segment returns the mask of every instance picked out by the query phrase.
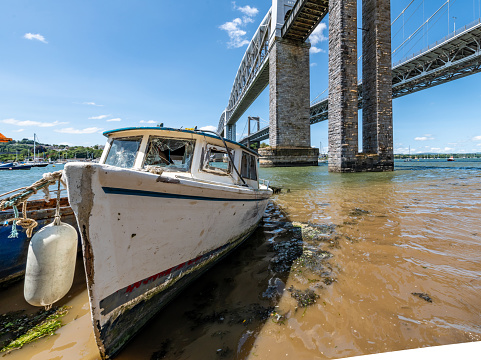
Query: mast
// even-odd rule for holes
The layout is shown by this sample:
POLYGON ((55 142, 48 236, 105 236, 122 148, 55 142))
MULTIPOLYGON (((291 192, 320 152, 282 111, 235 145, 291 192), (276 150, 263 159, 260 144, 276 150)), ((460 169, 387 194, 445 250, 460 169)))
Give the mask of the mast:
POLYGON ((35 156, 36 140, 36 135, 34 132, 34 140, 33 155, 33 162, 35 162, 35 156))

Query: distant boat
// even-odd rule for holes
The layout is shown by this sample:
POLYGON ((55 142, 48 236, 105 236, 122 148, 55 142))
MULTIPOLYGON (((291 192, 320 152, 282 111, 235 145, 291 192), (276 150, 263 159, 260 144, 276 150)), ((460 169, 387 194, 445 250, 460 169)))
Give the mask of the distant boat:
POLYGON ((0 170, 30 170, 32 165, 13 163, 6 163, 4 164, 0 164, 0 170))
POLYGON ((447 161, 455 161, 453 156, 452 156, 448 158, 447 161))
POLYGON ((45 167, 49 165, 50 164, 46 162, 32 161, 31 162, 27 162, 24 164, 29 165, 32 167, 45 167))
POLYGON ((43 161, 38 161, 40 160, 36 158, 36 135, 34 132, 34 137, 33 156, 33 161, 27 163, 33 167, 45 167, 49 164, 48 163, 43 161))

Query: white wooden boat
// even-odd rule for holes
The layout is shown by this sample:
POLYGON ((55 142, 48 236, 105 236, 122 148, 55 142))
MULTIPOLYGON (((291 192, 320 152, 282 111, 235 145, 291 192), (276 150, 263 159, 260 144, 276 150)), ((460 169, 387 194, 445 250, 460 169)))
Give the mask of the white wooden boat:
POLYGON ((84 259, 93 325, 97 343, 103 358, 111 357, 154 315, 183 288, 239 244, 253 232, 261 219, 272 191, 268 186, 258 179, 257 154, 240 144, 203 132, 154 127, 146 128, 127 128, 106 132, 108 142, 99 163, 69 163, 65 165, 69 202, 76 216, 82 239, 84 259), (227 154, 226 145, 229 149, 231 159, 228 163, 211 161, 218 156, 227 154))

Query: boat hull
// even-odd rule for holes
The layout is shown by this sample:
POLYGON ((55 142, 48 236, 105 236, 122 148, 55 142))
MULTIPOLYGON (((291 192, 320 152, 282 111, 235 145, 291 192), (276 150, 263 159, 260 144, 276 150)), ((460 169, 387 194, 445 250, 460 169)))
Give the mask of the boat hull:
POLYGON ((237 186, 227 186, 217 183, 200 182, 187 178, 175 178, 103 165, 75 163, 66 165, 65 170, 69 192, 69 201, 76 215, 82 237, 84 258, 94 331, 102 358, 110 357, 120 350, 150 318, 192 281, 245 240, 255 229, 262 217, 270 195, 271 190, 254 190, 237 186))
POLYGON ((30 165, 13 165, 11 166, 2 166, 1 165, 0 170, 30 170, 32 166, 30 165))
MULTIPOLYGON (((18 237, 14 238, 9 238, 12 230, 12 222, 5 224, 6 220, 14 218, 14 213, 12 209, 0 212, 0 243, 2 251, 0 253, 0 285, 4 285, 20 279, 25 273, 27 254, 30 240, 26 234, 26 230, 17 225, 18 237)), ((34 234, 40 229, 54 220, 56 202, 53 200, 46 202, 42 200, 34 200, 27 203, 27 217, 36 220, 38 224, 32 233, 34 234)), ((63 198, 61 202, 61 209, 62 221, 67 223, 77 228, 76 220, 73 211, 68 205, 67 199, 63 198)))

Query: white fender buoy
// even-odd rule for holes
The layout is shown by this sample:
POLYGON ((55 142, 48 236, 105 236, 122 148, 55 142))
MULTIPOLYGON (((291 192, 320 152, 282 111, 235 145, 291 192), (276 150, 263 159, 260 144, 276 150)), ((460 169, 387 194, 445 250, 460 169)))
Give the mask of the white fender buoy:
POLYGON ((68 224, 61 222, 55 226, 55 221, 50 224, 45 226, 36 233, 32 238, 29 245, 25 277, 24 290, 24 296, 26 301, 30 304, 36 306, 48 306, 59 300, 67 294, 73 283, 77 249, 77 233, 74 227, 68 224))

